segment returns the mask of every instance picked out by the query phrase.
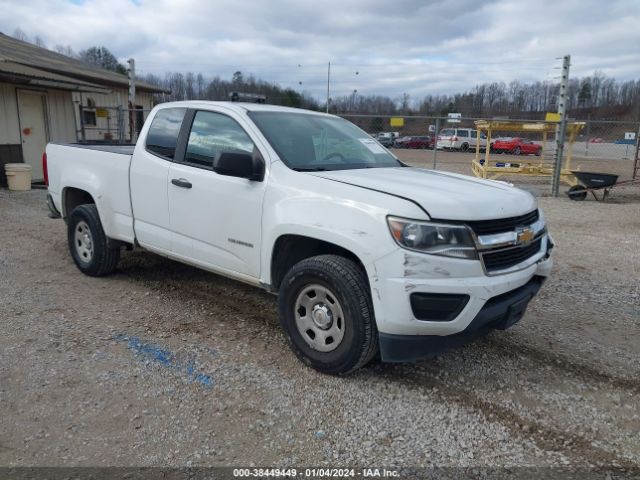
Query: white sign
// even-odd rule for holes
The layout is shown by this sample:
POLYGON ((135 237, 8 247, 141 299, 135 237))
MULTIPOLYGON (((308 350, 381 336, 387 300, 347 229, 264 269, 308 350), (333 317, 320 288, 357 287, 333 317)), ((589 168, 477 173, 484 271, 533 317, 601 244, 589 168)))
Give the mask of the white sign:
POLYGON ((460 123, 461 121, 461 113, 449 113, 448 116, 448 120, 446 120, 450 123, 460 123))
POLYGON ((373 153, 378 154, 387 153, 387 151, 378 143, 372 139, 370 138, 362 138, 358 140, 373 153))
POLYGON ((634 132, 625 132, 624 140, 635 140, 636 133, 634 132))

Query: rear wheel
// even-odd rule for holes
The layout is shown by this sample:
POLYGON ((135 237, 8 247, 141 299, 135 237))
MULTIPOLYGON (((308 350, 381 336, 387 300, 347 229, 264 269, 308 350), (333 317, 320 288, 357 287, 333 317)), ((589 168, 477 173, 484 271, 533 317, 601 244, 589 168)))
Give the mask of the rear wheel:
POLYGON ((324 373, 333 374, 346 374, 368 363, 376 354, 378 347, 378 338, 368 284, 364 271, 351 260, 335 255, 322 255, 302 260, 287 273, 280 286, 278 306, 281 325, 295 354, 306 364, 324 373))
POLYGON ((586 188, 580 185, 574 185, 568 190, 567 194, 571 200, 578 201, 584 201, 587 195, 587 191, 586 188))
POLYGON ((90 276, 101 276, 114 272, 120 257, 120 248, 111 246, 102 227, 97 209, 94 204, 86 204, 76 207, 69 216, 68 223, 68 242, 71 255, 78 268, 84 273, 90 276))

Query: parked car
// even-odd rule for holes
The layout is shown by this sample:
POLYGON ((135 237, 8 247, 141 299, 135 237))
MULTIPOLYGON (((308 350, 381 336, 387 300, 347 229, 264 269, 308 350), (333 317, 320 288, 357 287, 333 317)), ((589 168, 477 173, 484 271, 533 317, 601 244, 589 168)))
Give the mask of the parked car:
POLYGON ((416 149, 426 149, 434 147, 434 139, 429 136, 406 136, 398 139, 395 143, 395 147, 399 148, 416 149))
MULTIPOLYGON (((475 150, 478 144, 477 131, 476 129, 464 128, 445 128, 439 132, 437 138, 436 149, 464 151, 475 150)), ((486 136, 482 133, 479 140, 480 144, 480 150, 486 150, 486 136)))
POLYGON ((377 139, 379 143, 386 147, 393 147, 395 143, 395 136, 390 132, 381 132, 377 134, 377 139))
MULTIPOLYGON (((307 365, 329 374, 345 374, 366 364, 379 353, 382 361, 411 361, 431 356, 494 329, 505 329, 518 322, 552 268, 552 241, 533 195, 505 183, 408 167, 352 123, 324 113, 261 104, 190 101, 159 104, 151 111, 135 146, 48 144, 43 159, 51 214, 65 219, 69 252, 79 270, 89 276, 105 276, 116 269, 122 249, 141 248, 276 293, 280 322, 292 350, 307 365)), ((109 284, 92 281, 96 295, 109 284)))
POLYGON ((404 136, 399 138, 395 141, 395 147, 398 148, 406 148, 406 143, 410 141, 412 137, 408 136, 404 136))
POLYGON ((492 144, 492 149, 497 153, 510 153, 515 155, 528 154, 533 154, 537 156, 541 155, 543 147, 541 145, 529 140, 518 137, 507 137, 496 139, 492 144))

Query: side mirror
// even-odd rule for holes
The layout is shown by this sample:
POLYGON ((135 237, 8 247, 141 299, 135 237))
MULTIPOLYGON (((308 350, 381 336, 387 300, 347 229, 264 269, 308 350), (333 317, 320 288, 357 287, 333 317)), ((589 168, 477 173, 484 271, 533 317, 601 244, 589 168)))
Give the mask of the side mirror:
POLYGON ((221 152, 214 157, 213 170, 218 174, 223 175, 244 178, 254 181, 262 181, 264 177, 264 161, 260 158, 247 153, 225 152, 221 152))

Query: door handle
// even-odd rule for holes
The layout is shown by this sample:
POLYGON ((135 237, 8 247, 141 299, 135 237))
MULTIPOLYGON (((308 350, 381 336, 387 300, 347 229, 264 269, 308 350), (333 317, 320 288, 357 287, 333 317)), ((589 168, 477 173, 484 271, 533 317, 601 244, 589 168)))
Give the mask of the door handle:
POLYGON ((172 179, 171 182, 174 185, 182 188, 186 188, 188 189, 192 188, 192 184, 187 180, 183 178, 178 178, 180 179, 172 179))

